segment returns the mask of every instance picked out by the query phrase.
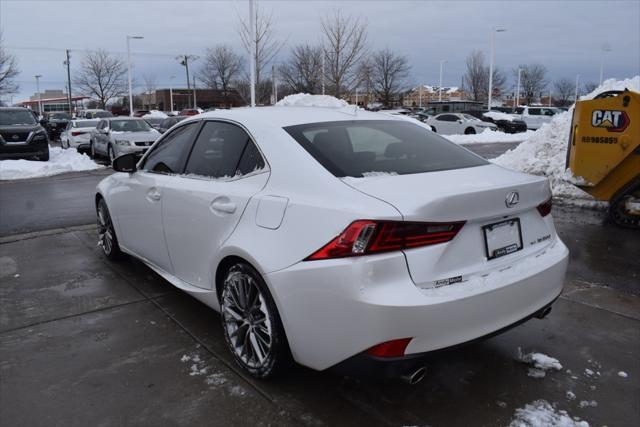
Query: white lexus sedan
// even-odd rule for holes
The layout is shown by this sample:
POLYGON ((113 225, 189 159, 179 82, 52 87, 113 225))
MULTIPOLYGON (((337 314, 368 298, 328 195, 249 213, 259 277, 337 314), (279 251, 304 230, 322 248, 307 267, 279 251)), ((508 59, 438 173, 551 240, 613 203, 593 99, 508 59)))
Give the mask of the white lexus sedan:
POLYGON ((548 179, 504 169, 485 160, 414 123, 382 114, 343 108, 273 107, 218 110, 189 118, 170 128, 140 159, 132 153, 114 159, 116 173, 99 183, 95 197, 101 245, 108 259, 117 259, 123 252, 140 259, 169 282, 219 312, 227 345, 239 365, 251 374, 264 379, 276 373, 292 360, 319 371, 329 368, 372 369, 387 376, 403 376, 412 384, 424 376, 424 356, 429 352, 486 337, 535 316, 544 317, 562 290, 569 252, 556 233, 551 213, 551 195, 548 179))
POLYGON ((499 128, 493 123, 483 121, 471 115, 462 113, 443 113, 428 118, 426 121, 432 128, 434 132, 445 135, 458 134, 471 134, 482 133, 487 129, 496 130, 499 128))

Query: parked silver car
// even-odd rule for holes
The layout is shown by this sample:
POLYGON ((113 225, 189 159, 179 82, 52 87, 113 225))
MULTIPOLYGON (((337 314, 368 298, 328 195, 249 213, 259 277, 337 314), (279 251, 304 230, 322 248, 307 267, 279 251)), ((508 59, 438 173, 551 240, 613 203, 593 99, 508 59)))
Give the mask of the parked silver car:
POLYGON ((111 117, 100 120, 95 130, 92 132, 90 140, 90 152, 92 157, 101 156, 107 157, 110 161, 123 154, 134 152, 142 154, 150 147, 161 134, 150 126, 144 119, 133 117, 111 117))

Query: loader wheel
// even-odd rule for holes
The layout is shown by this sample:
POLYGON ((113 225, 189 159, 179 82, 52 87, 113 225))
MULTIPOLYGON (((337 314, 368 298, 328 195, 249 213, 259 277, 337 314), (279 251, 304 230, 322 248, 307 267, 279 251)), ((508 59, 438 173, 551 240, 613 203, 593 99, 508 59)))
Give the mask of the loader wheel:
POLYGON ((640 176, 621 189, 612 199, 610 203, 609 212, 610 217, 618 226, 635 229, 640 229, 640 176))

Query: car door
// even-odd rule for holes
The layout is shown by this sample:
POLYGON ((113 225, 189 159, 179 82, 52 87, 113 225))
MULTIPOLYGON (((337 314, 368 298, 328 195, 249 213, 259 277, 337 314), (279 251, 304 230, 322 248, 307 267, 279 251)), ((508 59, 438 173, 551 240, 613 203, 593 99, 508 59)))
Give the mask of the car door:
POLYGON ((101 120, 97 127, 94 138, 94 142, 96 151, 100 154, 105 155, 107 154, 106 145, 106 141, 108 137, 107 133, 109 124, 107 120, 101 120))
POLYGON ((201 122, 192 122, 175 129, 164 137, 143 160, 136 172, 120 178, 122 184, 112 193, 111 198, 119 228, 118 238, 122 246, 128 250, 170 273, 173 271, 167 249, 162 221, 163 188, 183 170, 185 161, 201 122))
POLYGON ((239 221, 250 198, 264 187, 268 178, 268 168, 256 145, 245 130, 236 124, 220 121, 206 121, 196 140, 182 176, 174 177, 163 189, 163 223, 170 257, 176 277, 196 287, 212 288, 214 284, 213 261, 221 245, 232 233, 239 221))
POLYGON ((456 130, 455 122, 457 119, 455 115, 449 114, 442 114, 436 117, 436 124, 437 132, 443 134, 448 134, 457 133, 456 130))

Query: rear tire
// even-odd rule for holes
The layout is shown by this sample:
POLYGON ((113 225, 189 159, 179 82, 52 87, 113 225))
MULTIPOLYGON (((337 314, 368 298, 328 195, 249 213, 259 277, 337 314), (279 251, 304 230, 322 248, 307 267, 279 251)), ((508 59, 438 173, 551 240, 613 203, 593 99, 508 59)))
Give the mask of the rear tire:
POLYGON ((476 133, 476 132, 474 128, 468 127, 470 128, 465 129, 465 135, 477 134, 476 133))
POLYGON ((609 216, 614 223, 619 226, 622 227, 634 229, 640 229, 640 215, 627 211, 625 206, 629 198, 640 199, 640 177, 638 177, 634 180, 633 180, 612 197, 609 208, 609 216))
POLYGON ((243 262, 239 262, 232 265, 225 273, 221 298, 221 317, 225 341, 237 364, 247 372, 256 378, 265 379, 275 376, 282 372, 291 362, 291 356, 286 336, 276 306, 264 281, 258 272, 248 264, 243 262))
POLYGON ((108 148, 108 153, 109 164, 112 165, 115 158, 114 150, 113 149, 111 145, 109 145, 108 148))
POLYGON ((97 154, 95 150, 95 146, 93 141, 90 141, 90 147, 89 154, 90 158, 95 160, 97 158, 97 154))
POLYGON ((49 161, 50 155, 48 148, 47 149, 46 153, 43 154, 38 156, 37 159, 39 161, 49 161))
POLYGON ((119 259, 122 257, 122 253, 119 247, 118 240, 113 225, 108 208, 104 199, 100 198, 97 205, 97 217, 99 236, 99 244, 102 248, 105 255, 108 259, 114 261, 119 259))

